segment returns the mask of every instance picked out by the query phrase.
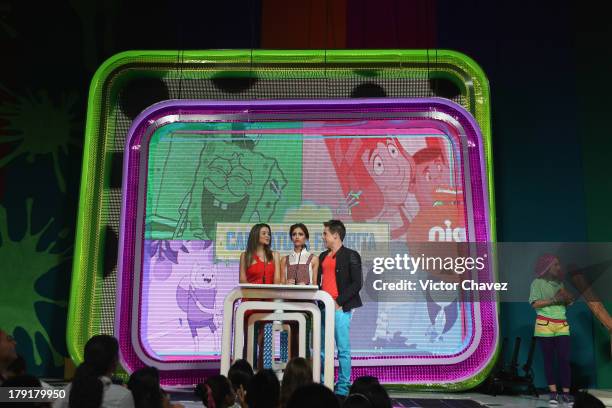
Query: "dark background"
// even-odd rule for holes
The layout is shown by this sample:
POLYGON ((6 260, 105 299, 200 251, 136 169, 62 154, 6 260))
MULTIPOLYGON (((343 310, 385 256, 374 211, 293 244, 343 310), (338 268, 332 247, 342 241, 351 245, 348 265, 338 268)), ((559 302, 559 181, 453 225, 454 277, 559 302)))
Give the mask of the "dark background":
MULTIPOLYGON (((16 336, 19 352, 25 355, 32 373, 62 377, 66 355, 65 325, 80 177, 83 136, 89 83, 96 68, 108 57, 123 50, 144 49, 275 48, 447 48, 465 53, 480 64, 490 80, 498 241, 610 241, 612 233, 612 184, 609 164, 612 151, 612 135, 606 125, 610 109, 612 58, 612 23, 595 2, 520 2, 427 0, 297 0, 289 2, 276 0, 153 2, 120 0, 35 2, 0 0, 0 273, 0 326, 16 336)), ((574 379, 580 386, 612 387, 609 336, 582 303, 569 310, 572 329, 574 379)), ((502 336, 531 338, 534 313, 527 303, 501 305, 502 336)), ((540 355, 536 359, 537 384, 544 386, 540 355)), ((526 346, 520 358, 525 360, 526 346)))

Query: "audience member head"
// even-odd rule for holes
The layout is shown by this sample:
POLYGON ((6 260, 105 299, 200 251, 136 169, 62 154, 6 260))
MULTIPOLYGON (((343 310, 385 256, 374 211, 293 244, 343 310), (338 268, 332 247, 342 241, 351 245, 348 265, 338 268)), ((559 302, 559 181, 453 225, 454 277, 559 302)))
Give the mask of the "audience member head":
POLYGON ((236 359, 232 365, 231 364, 230 370, 238 370, 246 373, 253 377, 254 373, 252 366, 246 359, 236 359))
POLYGON ((117 368, 119 347, 117 339, 115 337, 108 335, 96 335, 89 339, 84 348, 84 360, 83 364, 90 366, 97 376, 106 376, 110 377, 117 368))
POLYGON ((343 403, 341 408, 375 408, 371 402, 368 397, 363 394, 359 393, 352 393, 354 394, 349 394, 343 403))
POLYGON ((605 408, 605 404, 597 398, 587 392, 581 392, 576 396, 573 408, 605 408))
POLYGON ((99 377, 104 376, 110 376, 116 368, 118 363, 118 342, 114 337, 107 335, 95 335, 86 343, 84 351, 84 361, 77 369, 71 387, 69 398, 69 406, 72 408, 96 408, 100 407, 103 398, 104 386, 99 377))
POLYGON ((315 383, 312 383, 301 387, 295 390, 289 399, 287 404, 287 408, 313 408, 311 407, 320 408, 341 408, 337 398, 333 392, 323 385, 315 383))
POLYGON ((300 357, 290 360, 285 368, 281 388, 281 396, 280 401, 282 407, 285 407, 289 399, 295 390, 298 388, 311 383, 313 378, 312 369, 308 360, 300 357))
POLYGON ((372 384, 369 389, 369 391, 365 395, 368 397, 374 408, 392 408, 392 402, 385 388, 380 384, 372 384))
POLYGON ((97 375, 95 375, 92 367, 82 363, 77 369, 73 378, 69 395, 69 408, 98 408, 101 406, 103 399, 104 385, 97 375))
MULTIPOLYGON (((5 381, 2 385, 4 387, 18 388, 23 387, 41 387, 41 382, 36 377, 29 375, 18 375, 10 378, 5 381)), ((2 407, 31 408, 35 408, 50 407, 52 404, 45 402, 16 402, 12 403, 6 402, 1 404, 2 407)))
POLYGON ((13 337, 6 332, 0 328, 0 378, 3 378, 4 372, 11 363, 17 358, 16 349, 16 343, 13 337))
POLYGON ((367 376, 360 377, 355 380, 349 391, 349 395, 354 394, 361 394, 367 398, 374 408, 391 408, 392 406, 391 400, 387 392, 375 377, 367 376))
POLYGON ((275 373, 271 370, 262 370, 253 376, 247 387, 246 400, 249 408, 274 408, 278 406, 280 394, 280 385, 275 373))
POLYGON ((377 378, 372 376, 362 376, 355 379, 349 390, 349 394, 358 393, 363 393, 367 391, 371 385, 375 384, 380 384, 377 378))
POLYGON ((228 408, 235 404, 235 394, 229 381, 224 375, 216 375, 208 378, 203 384, 199 384, 196 388, 196 394, 198 394, 207 408, 228 408))
POLYGON ((127 386, 133 395, 135 408, 162 408, 165 397, 159 383, 159 373, 156 367, 144 367, 133 372, 129 379, 127 386))
POLYGON ((246 391, 248 383, 254 375, 253 370, 250 364, 246 360, 242 359, 238 359, 233 363, 228 372, 228 378, 233 386, 234 390, 238 391, 242 387, 243 391, 246 391))

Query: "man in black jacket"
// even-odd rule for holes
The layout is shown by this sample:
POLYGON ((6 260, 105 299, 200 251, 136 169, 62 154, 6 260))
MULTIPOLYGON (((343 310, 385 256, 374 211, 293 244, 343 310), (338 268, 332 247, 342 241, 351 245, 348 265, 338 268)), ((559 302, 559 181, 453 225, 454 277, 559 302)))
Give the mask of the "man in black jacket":
POLYGON ((338 352, 339 369, 338 374, 338 380, 335 386, 335 393, 342 396, 348 395, 350 384, 351 364, 350 337, 350 326, 353 309, 362 306, 359 292, 362 286, 362 276, 361 259, 359 253, 343 246, 346 230, 344 224, 338 220, 331 220, 324 223, 323 239, 328 250, 322 253, 320 257, 317 279, 317 283, 322 290, 326 291, 334 298, 336 307, 335 316, 335 341, 338 352))

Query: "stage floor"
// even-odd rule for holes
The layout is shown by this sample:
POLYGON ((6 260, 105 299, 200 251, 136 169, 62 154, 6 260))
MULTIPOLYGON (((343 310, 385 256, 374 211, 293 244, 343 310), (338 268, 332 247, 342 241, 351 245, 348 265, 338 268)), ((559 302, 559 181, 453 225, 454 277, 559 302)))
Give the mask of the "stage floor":
MULTIPOLYGON (((548 408, 548 394, 543 394, 538 398, 531 396, 522 395, 512 396, 503 395, 495 396, 478 393, 456 393, 452 394, 444 393, 410 393, 406 394, 392 393, 391 395, 395 402, 397 407, 455 407, 459 408, 496 407, 526 407, 535 408, 544 407, 548 408)), ((607 406, 612 407, 612 391, 594 390, 588 391, 603 401, 607 406)))
MULTIPOLYGON (((536 398, 532 396, 494 396, 476 393, 393 393, 391 395, 394 401, 394 407, 403 408, 421 407, 423 408, 446 407, 451 408, 512 407, 549 408, 547 394, 536 398)), ((172 396, 172 401, 181 403, 187 408, 203 407, 201 402, 192 400, 192 398, 180 393, 174 393, 172 396)), ((600 390, 591 390, 589 392, 597 397, 605 403, 607 407, 612 407, 612 390, 608 391, 600 390)))

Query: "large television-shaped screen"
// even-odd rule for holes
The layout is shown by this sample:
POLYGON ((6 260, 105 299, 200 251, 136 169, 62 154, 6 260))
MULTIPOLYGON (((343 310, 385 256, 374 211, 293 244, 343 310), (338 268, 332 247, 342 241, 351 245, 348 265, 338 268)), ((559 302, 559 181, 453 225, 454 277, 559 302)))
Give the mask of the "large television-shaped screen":
MULTIPOLYGON (((364 287, 361 294, 365 306, 355 310, 351 328, 353 376, 373 374, 386 383, 451 383, 468 379, 490 362, 497 340, 496 303, 475 301, 460 290, 440 298, 427 288, 414 290, 402 297, 385 298, 372 289, 377 276, 372 267, 375 258, 422 252, 424 242, 458 243, 491 241, 481 135, 471 116, 456 104, 436 99, 401 100, 224 102, 178 101, 153 105, 134 122, 126 149, 117 313, 117 331, 122 343, 122 358, 129 369, 152 363, 162 368, 162 377, 167 384, 191 384, 199 375, 219 367, 224 297, 238 284, 239 258, 246 245, 250 228, 261 221, 271 225, 273 249, 284 255, 292 250, 288 226, 301 221, 310 229, 309 251, 318 254, 325 250, 321 234, 324 220, 341 219, 348 229, 343 245, 361 252, 364 287)), ((486 267, 477 278, 492 281, 492 271, 486 267)))

